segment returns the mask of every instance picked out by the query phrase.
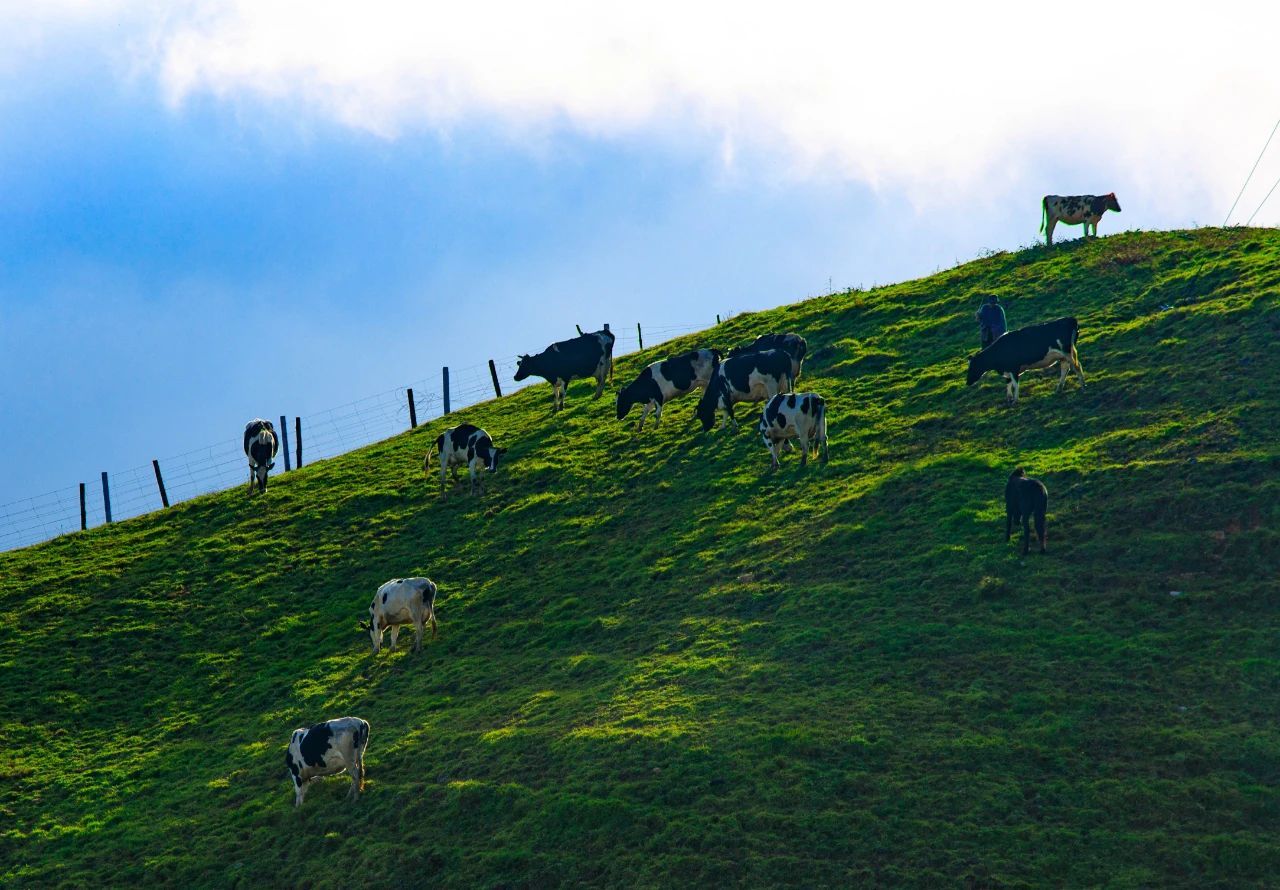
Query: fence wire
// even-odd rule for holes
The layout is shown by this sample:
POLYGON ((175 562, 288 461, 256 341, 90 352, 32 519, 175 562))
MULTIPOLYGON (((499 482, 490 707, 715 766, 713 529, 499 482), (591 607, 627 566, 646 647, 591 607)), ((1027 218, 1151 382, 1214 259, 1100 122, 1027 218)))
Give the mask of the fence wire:
MULTIPOLYGON (((412 389, 418 425, 444 417, 443 379, 438 377, 417 381, 303 417, 302 425, 304 465, 343 454, 403 432, 410 427, 407 390, 412 389)), ((158 459, 170 505, 205 494, 248 483, 248 471, 240 436, 214 444, 158 459)), ((81 529, 80 485, 75 485, 0 505, 0 552, 30 545, 81 529)), ((164 507, 151 462, 137 467, 108 473, 112 521, 132 518, 164 507)), ((496 398, 488 361, 471 366, 449 369, 450 411, 496 398)), ((100 477, 85 481, 85 525, 90 528, 106 523, 107 517, 100 477)), ((514 382, 518 357, 493 360, 503 397, 543 381, 539 377, 514 382)), ((700 323, 647 328, 642 331, 652 346, 677 335, 710 328, 710 324, 700 323)), ((615 331, 615 358, 636 351, 641 345, 636 331, 615 331)), ((291 425, 281 433, 281 453, 276 462, 277 472, 284 468, 284 438, 288 440, 291 468, 296 446, 296 428, 291 425)))

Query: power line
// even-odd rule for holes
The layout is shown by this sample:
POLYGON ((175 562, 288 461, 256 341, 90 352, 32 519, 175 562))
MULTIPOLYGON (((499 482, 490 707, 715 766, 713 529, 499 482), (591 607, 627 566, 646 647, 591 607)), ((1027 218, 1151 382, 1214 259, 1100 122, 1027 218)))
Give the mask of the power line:
MULTIPOLYGON (((1259 154, 1238 195, 1224 219, 1223 226, 1225 227, 1231 215, 1238 203, 1258 166, 1260 161, 1276 132, 1280 127, 1280 119, 1278 119, 1262 150, 1259 154)), ((1252 215, 1249 221, 1252 221, 1252 215)), ((1262 209, 1260 204, 1259 209, 1262 209)), ((1246 221, 1246 226, 1249 224, 1246 221)))

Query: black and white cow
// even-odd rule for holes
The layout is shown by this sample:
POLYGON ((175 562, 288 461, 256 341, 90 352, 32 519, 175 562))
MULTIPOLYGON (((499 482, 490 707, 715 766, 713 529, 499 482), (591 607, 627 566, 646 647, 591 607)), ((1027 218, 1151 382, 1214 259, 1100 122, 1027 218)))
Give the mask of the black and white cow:
POLYGON ((1021 523, 1024 533, 1022 555, 1028 554, 1031 537, 1030 523, 1034 519, 1041 554, 1046 552, 1046 528, 1047 488, 1041 481, 1028 477, 1023 468, 1019 467, 1010 476, 1005 489, 1006 511, 1006 544, 1010 539, 1015 525, 1021 523))
POLYGON ((351 777, 351 786, 347 799, 356 799, 363 789, 365 776, 364 757, 369 738, 369 723, 358 717, 342 717, 294 730, 285 755, 285 761, 295 788, 295 808, 301 806, 309 783, 317 778, 347 771, 351 777))
POLYGON ((762 352, 774 349, 781 349, 792 358, 791 377, 791 387, 794 387, 800 375, 801 367, 807 351, 807 344, 803 337, 794 333, 779 334, 775 333, 758 336, 750 345, 731 348, 726 356, 731 358, 736 356, 762 352))
MULTIPOLYGON (((500 458, 508 449, 495 447, 492 439, 486 431, 471 424, 464 424, 445 430, 435 441, 440 469, 441 495, 445 493, 446 471, 452 467, 454 480, 457 480, 457 468, 464 465, 468 467, 472 494, 478 494, 482 489, 481 470, 495 472, 500 458)), ((432 455, 428 454, 424 459, 424 472, 431 474, 432 455)))
POLYGON ((1041 231, 1046 234, 1046 245, 1051 245, 1054 228, 1059 221, 1071 225, 1083 224, 1085 237, 1089 237, 1089 230, 1092 225, 1093 236, 1097 237, 1097 223, 1108 209, 1120 213, 1121 209, 1114 192, 1100 196, 1091 195, 1071 196, 1046 195, 1042 200, 1042 220, 1041 231))
POLYGON ((828 461, 828 445, 825 400, 815 393, 794 393, 774 395, 765 406, 759 425, 759 430, 766 446, 770 449, 773 471, 780 467, 779 458, 782 444, 793 438, 798 439, 801 453, 800 465, 805 467, 810 451, 818 453, 823 464, 828 461))
POLYGON ((1074 317, 1063 317, 1050 322, 1030 326, 1006 333, 988 347, 969 359, 967 378, 968 385, 972 386, 989 370, 1005 375, 1008 381, 1006 389, 1007 401, 1012 404, 1017 402, 1020 376, 1025 370, 1047 368, 1058 365, 1060 379, 1055 391, 1063 389, 1068 372, 1073 368, 1083 388, 1085 381, 1077 351, 1078 325, 1074 317))
POLYGON ((382 584, 378 589, 369 608, 369 623, 359 622, 360 627, 369 632, 374 655, 379 653, 385 631, 390 630, 392 652, 396 646, 401 626, 411 625, 415 628, 416 634, 413 652, 421 651, 425 624, 430 623, 433 640, 437 635, 437 624, 434 609, 435 598, 438 590, 437 585, 425 576, 402 579, 393 579, 382 584))
POLYGON ((268 471, 274 467, 274 459, 278 451, 279 443, 272 422, 258 418, 247 423, 244 433, 244 451, 249 463, 249 484, 248 493, 252 493, 256 481, 260 493, 266 490, 268 471))
POLYGON ((673 356, 659 362, 652 363, 642 370, 635 380, 620 391, 617 398, 617 418, 623 420, 635 404, 644 404, 644 409, 636 429, 640 431, 651 410, 655 413, 655 426, 659 424, 663 406, 673 399, 686 394, 696 388, 705 389, 718 368, 721 356, 718 350, 704 348, 673 356))
POLYGON ((571 340, 556 342, 538 355, 520 355, 515 380, 519 382, 532 375, 542 377, 553 385, 553 411, 562 409, 567 386, 571 379, 593 377, 598 381, 594 399, 601 396, 612 360, 612 349, 615 338, 611 332, 603 330, 585 334, 571 340))
POLYGON ((740 402, 761 402, 791 389, 792 358, 787 352, 775 349, 759 353, 744 354, 725 359, 719 366, 700 399, 695 412, 705 432, 713 427, 717 410, 723 411, 726 422, 736 430, 738 426, 733 409, 734 404, 740 402))

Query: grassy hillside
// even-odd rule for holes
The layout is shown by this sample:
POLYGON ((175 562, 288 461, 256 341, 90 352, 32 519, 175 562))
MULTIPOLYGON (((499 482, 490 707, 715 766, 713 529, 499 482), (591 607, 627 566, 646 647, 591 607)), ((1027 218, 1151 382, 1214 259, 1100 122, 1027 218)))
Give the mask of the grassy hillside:
POLYGON ((618 362, 619 386, 643 363, 696 344, 725 346, 768 330, 798 330, 811 344, 801 387, 828 398, 832 463, 799 471, 792 453, 776 475, 756 434, 696 433, 692 398, 673 404, 661 429, 637 435, 579 382, 556 417, 545 385, 452 415, 482 425, 512 451, 483 498, 439 497, 420 464, 442 423, 274 479, 263 500, 234 491, 0 556, 0 864, 10 885, 144 884, 343 887, 414 882, 453 887, 589 885, 1236 886, 1271 882, 1280 871, 1280 480, 1280 232, 1207 230, 1133 234, 994 255, 921 280, 754 313, 618 362), (965 388, 965 359, 978 339, 972 313, 986 291, 1002 295, 1013 326, 1076 314, 1087 389, 1030 374, 1013 410, 996 380, 965 388), (349 713, 372 722, 366 795, 346 806, 346 779, 325 781, 295 814, 282 758, 291 728, 349 713), (420 572, 439 581, 441 636, 422 653, 374 657, 356 624, 380 581, 420 572), (1021 558, 1003 540, 1003 481, 1018 464, 1049 485, 1049 555, 1021 558))

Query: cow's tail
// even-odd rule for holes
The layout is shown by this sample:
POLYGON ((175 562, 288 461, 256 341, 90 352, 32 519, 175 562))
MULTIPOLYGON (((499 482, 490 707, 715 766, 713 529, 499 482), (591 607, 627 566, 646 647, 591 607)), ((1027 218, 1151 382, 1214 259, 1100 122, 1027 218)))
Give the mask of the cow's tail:
POLYGON ((1044 233, 1047 227, 1048 209, 1047 203, 1048 201, 1048 196, 1042 197, 1042 220, 1039 232, 1044 233))

